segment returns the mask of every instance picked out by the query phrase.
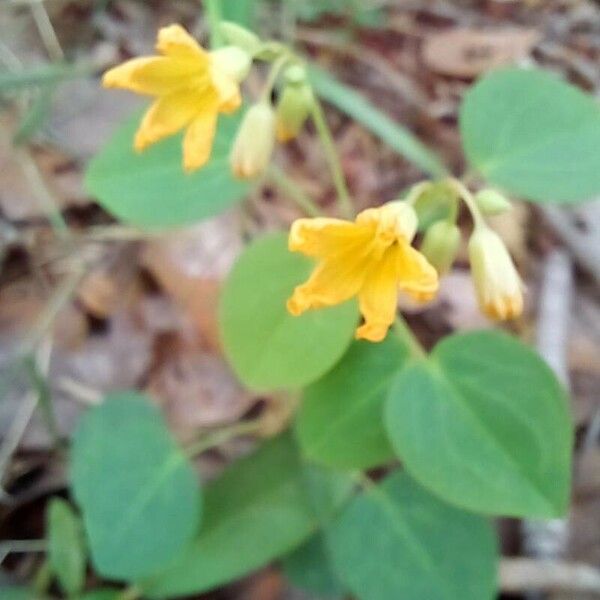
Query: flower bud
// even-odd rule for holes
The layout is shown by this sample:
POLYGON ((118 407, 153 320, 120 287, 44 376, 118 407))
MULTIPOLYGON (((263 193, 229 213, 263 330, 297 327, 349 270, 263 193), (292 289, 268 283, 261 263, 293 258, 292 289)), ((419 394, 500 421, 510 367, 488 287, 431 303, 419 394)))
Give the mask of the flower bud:
POLYGON ((427 259, 440 275, 446 273, 451 267, 457 255, 461 238, 460 230, 455 223, 444 220, 435 223, 427 229, 420 251, 427 259))
POLYGON ((312 91, 309 85, 305 83, 286 85, 278 102, 276 114, 276 130, 278 142, 286 142, 296 137, 307 118, 314 100, 312 91))
POLYGON ((266 102, 259 102, 249 108, 236 135, 230 155, 230 164, 234 176, 242 179, 251 178, 261 174, 269 164, 274 146, 275 132, 275 117, 274 112, 270 104, 266 102))
POLYGON ((475 201, 482 212, 487 215, 497 215, 505 212, 511 209, 512 207, 511 203, 499 192, 490 188, 479 191, 475 196, 475 201))
POLYGON ((229 44, 236 46, 251 55, 255 54, 261 46, 262 43, 259 37, 251 31, 243 27, 236 23, 228 21, 224 21, 220 23, 219 28, 223 36, 229 44))
POLYGON ((523 311, 523 285, 510 256, 501 238, 493 231, 486 226, 477 227, 469 240, 469 254, 473 279, 478 300, 482 311, 492 319, 503 320, 518 317, 523 311))
POLYGON ((230 77, 240 83, 248 75, 251 65, 251 59, 249 54, 245 51, 235 46, 226 46, 210 52, 210 54, 216 69, 225 73, 230 77))

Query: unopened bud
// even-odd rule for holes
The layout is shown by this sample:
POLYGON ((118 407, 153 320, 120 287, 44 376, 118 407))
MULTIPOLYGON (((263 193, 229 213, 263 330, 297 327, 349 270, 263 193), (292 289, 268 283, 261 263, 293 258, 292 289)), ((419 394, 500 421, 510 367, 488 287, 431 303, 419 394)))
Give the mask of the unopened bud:
POLYGON ((523 285, 505 245, 500 237, 485 225, 476 228, 469 242, 469 254, 473 279, 478 300, 482 311, 492 319, 503 320, 514 318, 520 315, 523 309, 523 285))
POLYGON ((251 65, 251 57, 246 51, 234 46, 226 46, 210 52, 215 69, 223 72, 231 78, 239 82, 246 78, 249 72, 251 65))
POLYGON ((242 179, 251 178, 261 174, 269 164, 274 146, 275 132, 275 117, 274 112, 270 104, 266 102, 259 102, 248 109, 244 117, 233 144, 230 156, 230 164, 234 176, 242 179))
POLYGON ((219 28, 223 36, 227 42, 242 49, 251 55, 254 55, 262 45, 262 43, 259 37, 251 31, 233 22, 227 21, 220 22, 219 28))
POLYGON ((461 236, 460 230, 455 223, 444 220, 435 223, 427 229, 422 245, 420 249, 422 253, 436 270, 441 275, 449 271, 456 258, 460 244, 461 236))
POLYGON ((282 93, 277 106, 276 118, 277 122, 276 127, 277 139, 281 142, 286 142, 296 137, 307 119, 314 101, 313 93, 309 85, 304 83, 286 85, 282 93))
POLYGON ((479 191, 475 196, 475 201, 482 212, 487 215, 497 215, 505 212, 511 209, 512 207, 511 203, 499 192, 490 188, 479 191))

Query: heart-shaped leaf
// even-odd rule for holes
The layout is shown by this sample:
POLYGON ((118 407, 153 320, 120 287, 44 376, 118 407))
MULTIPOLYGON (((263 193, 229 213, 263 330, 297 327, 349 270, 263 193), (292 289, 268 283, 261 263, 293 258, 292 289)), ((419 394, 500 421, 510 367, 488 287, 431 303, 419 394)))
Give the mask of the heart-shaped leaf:
POLYGON ((167 566, 183 549, 197 532, 200 513, 200 493, 198 480, 193 468, 172 438, 161 415, 148 398, 134 392, 111 394, 102 405, 92 409, 82 418, 75 435, 72 451, 72 482, 74 494, 82 511, 93 562, 98 572, 108 579, 135 580, 147 576, 167 566))
POLYGON ((494 532, 489 522, 484 518, 447 505, 427 492, 404 473, 395 473, 354 499, 328 531, 328 544, 336 571, 343 582, 359 600, 491 600, 495 598, 497 549, 494 532))
POLYGON ((429 360, 416 362, 404 369, 396 379, 387 402, 385 420, 391 442, 409 472, 422 484, 449 502, 474 511, 493 514, 535 517, 555 517, 564 514, 568 502, 570 483, 572 428, 564 392, 551 371, 537 354, 508 335, 489 331, 449 336, 435 348, 429 360))
POLYGON ((139 124, 140 116, 136 115, 122 126, 114 135, 107 145, 91 162, 86 174, 86 187, 90 194, 96 197, 99 204, 118 219, 142 228, 154 230, 190 225, 200 220, 219 214, 244 198, 249 188, 247 183, 232 178, 228 158, 231 145, 241 118, 237 116, 220 117, 217 134, 210 161, 202 168, 192 173, 184 173, 182 165, 182 135, 176 135, 153 145, 142 153, 136 153, 132 147, 134 134, 139 124))
POLYGON ((358 317, 357 304, 351 301, 336 307, 310 311, 299 317, 292 316, 286 309, 286 303, 295 286, 307 279, 313 266, 312 261, 288 251, 285 235, 277 233, 260 238, 248 247, 236 264, 223 290, 219 310, 219 319, 225 351, 237 375, 247 386, 259 390, 300 387, 314 381, 333 366, 343 354, 351 341, 358 317))
POLYGON ((467 93, 460 114, 460 126, 465 152, 470 162, 491 182, 511 192, 535 201, 567 202, 588 199, 600 193, 600 104, 576 88, 563 82, 549 73, 538 70, 507 69, 494 72, 485 77, 467 93))

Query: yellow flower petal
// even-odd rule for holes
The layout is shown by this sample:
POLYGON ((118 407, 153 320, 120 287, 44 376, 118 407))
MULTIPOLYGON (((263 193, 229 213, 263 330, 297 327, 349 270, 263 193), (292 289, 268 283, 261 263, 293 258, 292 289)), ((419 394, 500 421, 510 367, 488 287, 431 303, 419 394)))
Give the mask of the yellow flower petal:
POLYGON ((103 78, 103 86, 109 88, 120 88, 147 95, 165 95, 190 86, 190 76, 195 78, 196 87, 201 87, 209 84, 208 73, 203 76, 197 66, 184 61, 166 57, 143 57, 130 60, 106 72, 103 78))
POLYGON ((370 270, 358 295, 360 311, 366 321, 356 330, 356 338, 377 342, 384 339, 390 326, 394 321, 396 315, 398 296, 398 272, 400 247, 396 245, 387 250, 381 260, 370 270))
POLYGON ((183 152, 184 156, 184 169, 188 172, 195 170, 203 166, 207 162, 210 157, 211 152, 216 130, 217 118, 216 112, 207 112, 196 118, 195 118, 187 130, 184 140, 183 152))
POLYGON ((426 302, 432 299, 437 292, 439 285, 438 275, 435 269, 419 251, 407 244, 400 244, 397 256, 398 263, 397 270, 398 268, 399 287, 408 294, 415 300, 419 302, 426 302))
POLYGON ((219 99, 219 111, 224 113, 229 114, 238 109, 241 104, 241 96, 238 83, 217 68, 213 66, 210 71, 211 81, 212 85, 216 91, 219 99))
POLYGON ((198 103, 202 101, 202 96, 185 91, 181 91, 160 98, 154 102, 144 116, 135 137, 134 146, 136 150, 140 151, 159 140, 175 133, 189 124, 198 113, 198 103))
POLYGON ((367 243, 372 235, 372 229, 358 226, 351 222, 330 218, 296 219, 291 228, 289 238, 289 251, 298 251, 308 256, 319 258, 324 258, 332 254, 347 250, 351 247, 359 247, 367 243))
POLYGON ((310 309, 336 305, 345 301, 356 295, 364 283, 369 263, 373 260, 368 248, 362 249, 351 248, 344 252, 340 252, 334 256, 319 263, 307 282, 295 288, 293 295, 288 301, 287 306, 290 313, 297 316, 310 309))
POLYGON ((175 24, 159 29, 156 47, 157 51, 163 54, 176 58, 191 59, 208 67, 209 55, 184 28, 177 24, 175 24))

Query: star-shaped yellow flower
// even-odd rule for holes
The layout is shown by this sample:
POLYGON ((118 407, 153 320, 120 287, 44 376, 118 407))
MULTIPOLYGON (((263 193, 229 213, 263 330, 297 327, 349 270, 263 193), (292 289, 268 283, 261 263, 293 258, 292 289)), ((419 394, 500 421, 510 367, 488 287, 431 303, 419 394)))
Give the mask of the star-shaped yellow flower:
POLYGON ((182 129, 187 128, 183 143, 184 167, 186 171, 198 170, 209 159, 215 134, 218 113, 232 113, 241 105, 241 99, 238 82, 247 72, 249 60, 242 51, 232 47, 206 52, 180 25, 172 25, 159 30, 156 48, 159 56, 135 58, 106 72, 103 79, 103 86, 121 88, 156 97, 154 102, 146 113, 136 134, 134 144, 136 150, 141 151, 163 138, 171 135, 182 129))
POLYGON ((356 331, 356 337, 376 342, 383 339, 395 318, 399 291, 403 291, 419 302, 430 300, 438 290, 438 274, 423 255, 410 245, 416 232, 417 219, 413 208, 404 202, 392 202, 377 208, 368 209, 359 214, 354 222, 327 218, 299 219, 292 226, 289 238, 289 249, 317 259, 318 263, 308 281, 296 288, 287 304, 289 313, 299 315, 308 310, 334 305, 358 295, 360 309, 365 321, 356 331))

